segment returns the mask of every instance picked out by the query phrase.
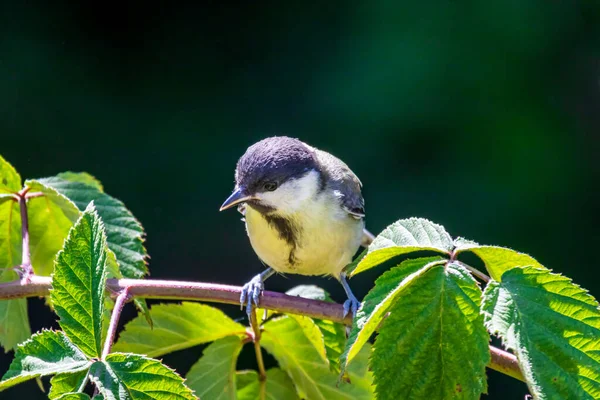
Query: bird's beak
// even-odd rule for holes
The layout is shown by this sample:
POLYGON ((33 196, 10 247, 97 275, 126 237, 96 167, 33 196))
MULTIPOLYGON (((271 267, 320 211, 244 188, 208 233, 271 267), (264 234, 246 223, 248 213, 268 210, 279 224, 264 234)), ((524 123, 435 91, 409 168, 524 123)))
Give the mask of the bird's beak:
POLYGON ((237 188, 225 201, 220 208, 219 211, 222 211, 241 203, 247 202, 247 201, 256 199, 256 197, 245 194, 243 188, 237 188))

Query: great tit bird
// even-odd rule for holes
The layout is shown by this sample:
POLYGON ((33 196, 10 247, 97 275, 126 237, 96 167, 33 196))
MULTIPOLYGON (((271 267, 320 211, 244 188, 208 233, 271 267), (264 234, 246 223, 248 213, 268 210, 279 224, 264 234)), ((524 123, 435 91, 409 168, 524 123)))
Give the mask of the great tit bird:
POLYGON ((240 300, 242 307, 245 303, 249 315, 254 302, 257 306, 266 279, 276 272, 306 275, 332 275, 340 281, 348 297, 344 305, 344 315, 355 314, 360 304, 350 289, 343 268, 350 263, 360 244, 371 241, 373 236, 364 229, 364 202, 361 192, 362 183, 345 163, 328 153, 310 146, 297 139, 286 137, 270 137, 250 146, 238 162, 235 173, 235 189, 220 207, 221 211, 237 205, 244 218, 251 245, 261 261, 270 267, 244 285, 240 300))

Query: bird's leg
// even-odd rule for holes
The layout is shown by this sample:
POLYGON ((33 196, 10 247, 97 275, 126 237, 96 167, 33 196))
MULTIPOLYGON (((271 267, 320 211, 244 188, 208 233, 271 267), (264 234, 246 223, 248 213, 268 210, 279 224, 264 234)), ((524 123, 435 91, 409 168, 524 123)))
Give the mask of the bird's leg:
POLYGON ((246 302, 246 311, 249 318, 252 311, 252 306, 253 304, 257 306, 259 305, 260 296, 264 288, 264 281, 274 274, 276 272, 271 268, 269 268, 252 278, 249 282, 244 285, 241 292, 240 300, 240 304, 242 308, 246 302))
POLYGON ((354 318, 359 307, 360 307, 360 303, 354 295, 347 281, 346 273, 342 272, 339 277, 339 280, 343 287, 345 291, 348 298, 343 305, 343 312, 344 317, 352 312, 353 319, 354 318))

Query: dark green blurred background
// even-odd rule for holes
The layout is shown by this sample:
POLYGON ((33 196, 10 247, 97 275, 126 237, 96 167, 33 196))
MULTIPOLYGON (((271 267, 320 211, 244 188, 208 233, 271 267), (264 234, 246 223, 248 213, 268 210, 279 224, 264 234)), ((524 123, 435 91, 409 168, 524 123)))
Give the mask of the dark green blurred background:
MULTIPOLYGON (((247 2, 240 5, 217 1, 153 6, 146 3, 77 2, 3 2, 0 11, 0 153, 27 178, 52 175, 65 170, 88 171, 103 181, 107 192, 123 200, 145 226, 152 274, 155 278, 196 280, 240 285, 262 270, 235 212, 219 213, 217 209, 232 189, 235 161, 250 144, 272 134, 290 134, 345 160, 363 181, 369 229, 377 233, 396 219, 418 215, 445 225, 452 235, 529 252, 547 266, 570 277, 600 297, 600 281, 594 253, 599 239, 597 199, 600 114, 600 10, 597 1, 523 0, 516 1, 326 2, 247 2)), ((333 280, 292 276, 272 278, 266 288, 283 291, 303 282, 325 286, 337 300, 343 300, 343 289, 333 280)), ((527 388, 511 379, 489 371, 490 399, 524 398, 527 388)), ((184 374, 201 353, 201 348, 165 357, 165 361, 184 374)), ((54 316, 37 300, 32 300, 30 309, 35 330, 54 323, 54 316)), ((375 274, 365 274, 350 282, 360 298, 371 287, 375 274)), ((33 382, 1 395, 42 397, 33 382)), ((0 356, 0 374, 6 370, 12 354, 0 356)), ((241 359, 241 367, 252 367, 251 352, 241 359)), ((236 318, 243 314, 233 306, 224 309, 236 318)))

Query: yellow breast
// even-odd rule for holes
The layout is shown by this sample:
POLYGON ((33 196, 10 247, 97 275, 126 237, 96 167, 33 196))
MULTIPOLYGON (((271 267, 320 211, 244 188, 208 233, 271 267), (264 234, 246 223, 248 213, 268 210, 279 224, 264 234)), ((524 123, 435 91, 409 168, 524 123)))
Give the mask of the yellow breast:
POLYGON ((273 222, 269 222, 265 216, 251 207, 247 207, 245 216, 247 232, 252 246, 260 259, 270 267, 281 273, 290 273, 306 275, 331 275, 338 276, 341 271, 351 260, 360 244, 364 222, 351 217, 332 201, 324 196, 314 201, 308 202, 306 207, 301 207, 292 214, 287 214, 281 217, 289 219, 296 228, 295 238, 293 245, 282 236, 273 222))

